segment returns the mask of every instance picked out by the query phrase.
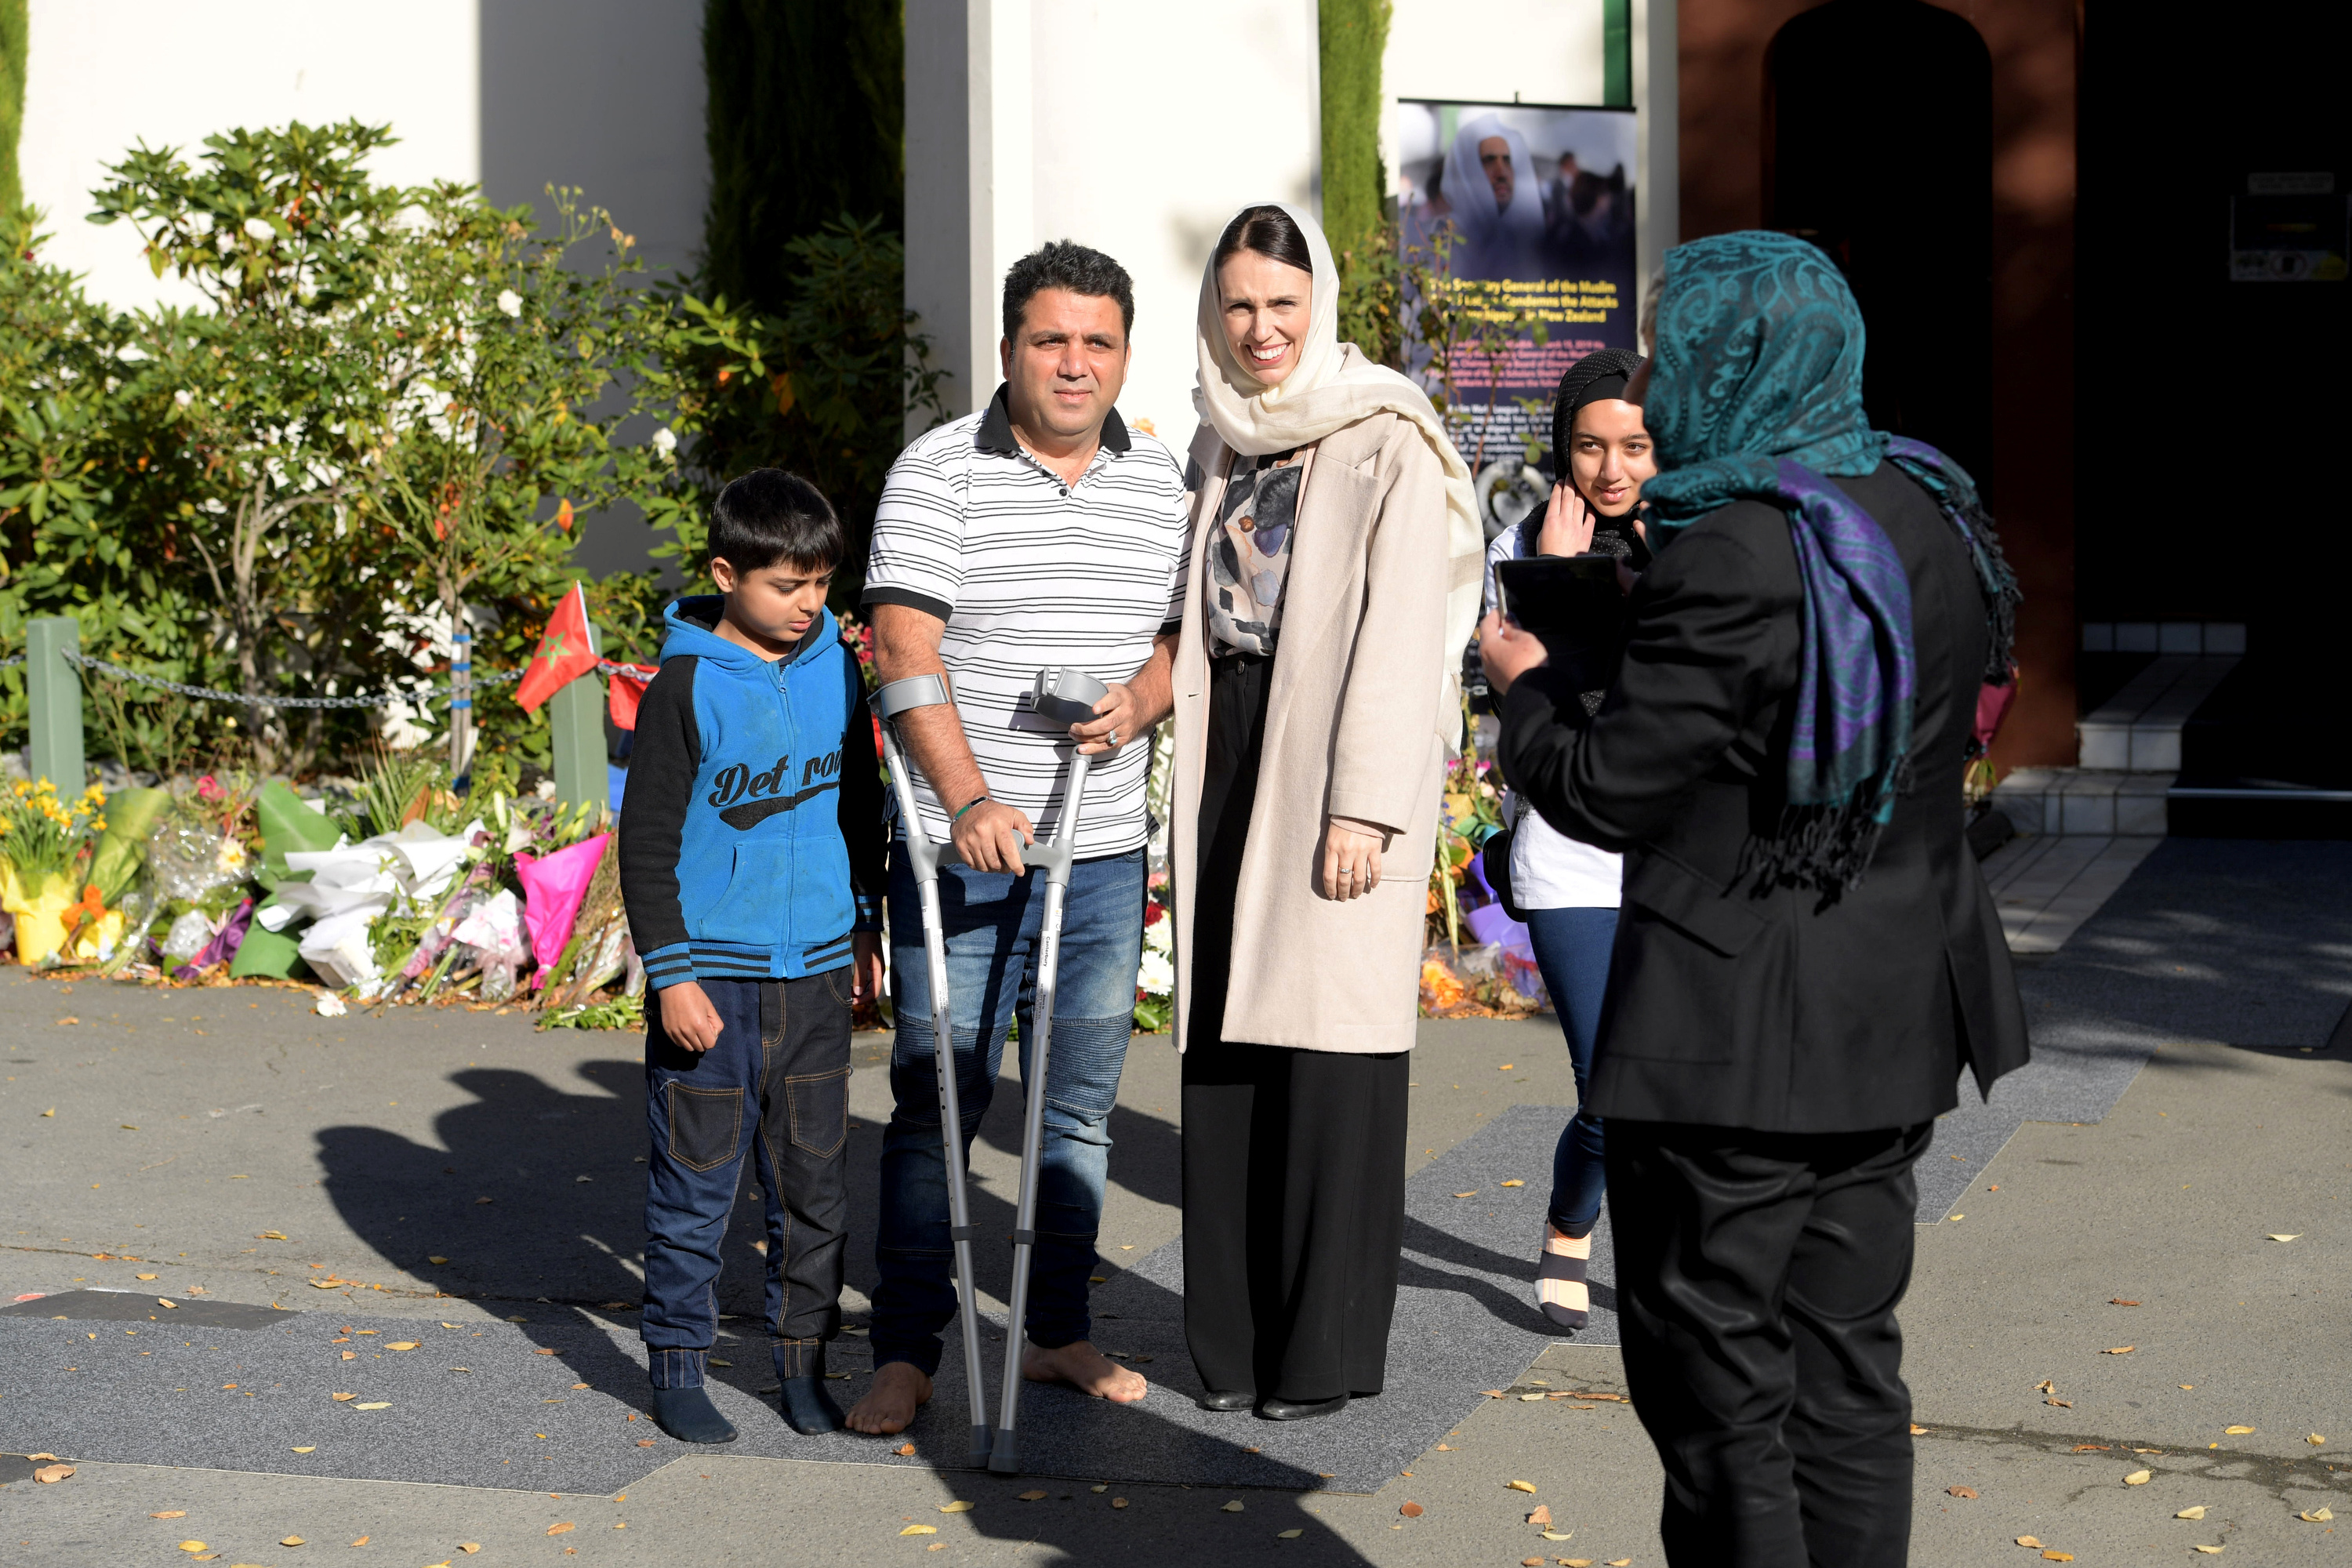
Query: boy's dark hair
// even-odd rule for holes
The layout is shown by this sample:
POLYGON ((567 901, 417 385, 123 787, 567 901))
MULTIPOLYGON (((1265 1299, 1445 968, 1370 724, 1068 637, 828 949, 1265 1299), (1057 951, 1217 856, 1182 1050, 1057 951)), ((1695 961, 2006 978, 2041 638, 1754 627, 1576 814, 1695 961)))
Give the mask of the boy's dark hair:
POLYGON ((1027 304, 1035 294, 1046 289, 1060 289, 1082 295, 1114 299, 1120 307, 1124 331, 1131 335, 1134 310, 1131 277, 1122 266, 1104 253, 1066 240, 1051 242, 1014 263, 1006 275, 1003 296, 1003 338, 1017 344, 1027 304))
POLYGON ((811 482, 784 470, 767 467, 739 476, 723 488, 713 506, 708 545, 710 559, 725 559, 739 574, 761 570, 779 563, 823 570, 836 566, 846 550, 843 526, 826 498, 811 482))
POLYGON ((1280 205, 1264 205, 1244 209, 1232 219, 1223 232, 1213 252, 1213 266, 1219 268, 1237 252, 1249 251, 1313 275, 1314 269, 1311 250, 1304 234, 1291 217, 1280 205))

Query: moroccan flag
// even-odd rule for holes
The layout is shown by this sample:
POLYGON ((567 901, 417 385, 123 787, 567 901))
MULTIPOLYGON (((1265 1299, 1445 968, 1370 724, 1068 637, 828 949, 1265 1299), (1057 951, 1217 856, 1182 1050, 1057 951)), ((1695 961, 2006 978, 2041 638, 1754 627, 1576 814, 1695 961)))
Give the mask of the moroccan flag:
POLYGON ((608 697, 608 710, 615 727, 634 732, 639 706, 647 685, 658 670, 657 667, 616 664, 612 670, 608 697))
POLYGON ((599 661, 583 588, 578 583, 560 602, 518 688, 517 700, 526 712, 533 711, 568 682, 596 668, 599 661))

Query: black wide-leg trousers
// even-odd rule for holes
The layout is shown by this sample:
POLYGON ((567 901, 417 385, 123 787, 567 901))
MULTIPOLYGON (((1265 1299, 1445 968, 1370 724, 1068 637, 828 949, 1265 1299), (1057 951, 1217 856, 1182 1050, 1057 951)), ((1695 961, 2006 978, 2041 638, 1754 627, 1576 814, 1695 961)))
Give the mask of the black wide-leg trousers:
POLYGON ((1910 1395, 1900 1376, 1901 1339, 1895 1314, 1911 1275, 1916 1191, 1912 1166, 1929 1142, 1933 1125, 1844 1134, 1780 1134, 1610 1118, 1606 1162, 1625 1364, 1632 1398, 1666 1471, 1662 1531, 1669 1563, 1683 1568, 1901 1568, 1908 1554, 1913 1479, 1910 1395))
POLYGON ((1402 1245, 1409 1055, 1323 1052, 1225 1040, 1223 1008, 1233 964, 1234 903, 1256 785, 1271 659, 1224 658, 1213 661, 1192 932, 1192 985, 1181 1087, 1186 1329, 1194 1364, 1207 1389, 1299 1402, 1381 1392, 1402 1245))

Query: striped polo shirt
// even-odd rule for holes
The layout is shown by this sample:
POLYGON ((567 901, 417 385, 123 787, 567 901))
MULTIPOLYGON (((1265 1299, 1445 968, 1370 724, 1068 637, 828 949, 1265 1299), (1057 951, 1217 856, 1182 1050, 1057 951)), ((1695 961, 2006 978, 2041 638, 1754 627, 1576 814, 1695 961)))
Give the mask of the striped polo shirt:
MULTIPOLYGON (((1076 485, 1068 485, 1024 449, 1013 433, 1002 385, 985 410, 924 433, 893 463, 877 510, 863 604, 914 607, 946 621, 941 648, 963 727, 992 797, 1025 812, 1043 837, 1059 837, 1065 766, 1074 749, 1066 728, 1027 711, 1026 699, 1041 668, 1076 668, 1105 682, 1128 681, 1150 658, 1154 637, 1181 622, 1190 515, 1181 464, 1152 435, 1130 432, 1114 409, 1105 419, 1098 453, 1076 485)), ((1091 858, 1129 851, 1145 844, 1150 736, 1135 735, 1112 754, 1095 758, 1080 815, 1077 853, 1091 858)), ((916 791, 924 829, 937 841, 948 837, 950 817, 919 770, 916 791)))

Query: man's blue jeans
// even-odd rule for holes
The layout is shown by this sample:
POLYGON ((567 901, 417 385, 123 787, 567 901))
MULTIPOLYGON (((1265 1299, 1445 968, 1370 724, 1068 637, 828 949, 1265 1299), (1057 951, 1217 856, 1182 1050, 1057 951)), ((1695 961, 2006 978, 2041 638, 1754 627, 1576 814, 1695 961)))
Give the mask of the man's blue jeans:
MULTIPOLYGON (((1053 1349, 1090 1336, 1087 1300, 1111 1141, 1108 1126, 1131 1033, 1146 888, 1145 857, 1140 850, 1073 864, 1066 906, 1045 1086, 1043 1142, 1026 1331, 1033 1342, 1053 1349)), ((941 1358, 940 1333, 957 1311, 928 971, 918 892, 902 850, 894 854, 888 901, 897 1031, 890 1074, 896 1104, 883 1146, 871 1344, 875 1366, 903 1360, 931 1374, 941 1358)), ((1044 874, 987 874, 943 867, 940 886, 962 1139, 967 1153, 992 1097, 1010 1026, 1019 1017, 1024 1090, 1029 1093, 1030 1046, 1036 1038, 1031 1009, 1045 896, 1044 874)), ((1012 1228, 1012 1214, 990 1214, 983 1205, 974 1217, 991 1237, 1012 1228)))

